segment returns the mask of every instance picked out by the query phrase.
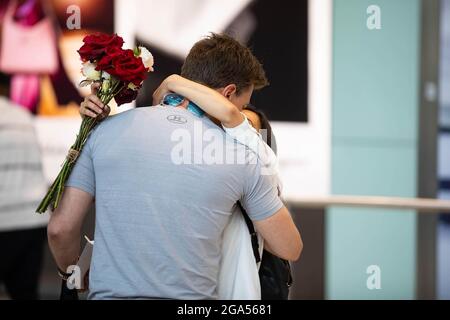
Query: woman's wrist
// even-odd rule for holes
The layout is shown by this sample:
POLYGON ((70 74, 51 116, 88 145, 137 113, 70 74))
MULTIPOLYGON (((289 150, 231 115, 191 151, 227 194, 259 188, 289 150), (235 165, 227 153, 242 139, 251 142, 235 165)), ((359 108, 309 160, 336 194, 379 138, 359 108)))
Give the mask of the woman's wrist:
POLYGON ((177 75, 174 74, 167 78, 166 83, 167 90, 173 92, 178 93, 177 90, 177 84, 179 84, 183 78, 181 76, 177 75))
POLYGON ((228 129, 231 129, 236 128, 243 125, 247 120, 246 116, 235 107, 231 108, 230 108, 226 115, 228 116, 222 120, 222 126, 228 129))

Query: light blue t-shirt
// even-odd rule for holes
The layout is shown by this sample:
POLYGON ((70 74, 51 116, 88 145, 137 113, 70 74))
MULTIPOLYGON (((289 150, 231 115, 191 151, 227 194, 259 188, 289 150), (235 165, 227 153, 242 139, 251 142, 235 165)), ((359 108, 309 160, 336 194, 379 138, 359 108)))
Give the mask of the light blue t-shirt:
POLYGON ((270 176, 261 175, 259 165, 254 154, 244 146, 236 143, 208 118, 197 118, 188 111, 178 108, 156 106, 131 110, 109 118, 99 125, 93 132, 79 157, 66 186, 78 188, 95 196, 96 219, 95 242, 90 274, 90 299, 217 299, 217 283, 221 254, 222 234, 239 200, 253 221, 266 219, 278 211, 283 205, 277 194, 270 176))

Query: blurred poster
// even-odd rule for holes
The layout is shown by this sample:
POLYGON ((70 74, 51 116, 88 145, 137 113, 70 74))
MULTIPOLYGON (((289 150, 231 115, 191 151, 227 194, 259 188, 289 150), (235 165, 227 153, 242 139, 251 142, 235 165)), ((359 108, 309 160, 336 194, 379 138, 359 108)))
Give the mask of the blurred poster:
POLYGON ((293 198, 302 195, 323 195, 329 193, 330 179, 330 145, 331 129, 330 125, 331 103, 331 22, 332 9, 330 0, 299 1, 279 3, 275 1, 259 0, 248 1, 244 0, 223 1, 189 0, 183 1, 133 0, 137 5, 135 10, 130 13, 128 5, 129 0, 117 0, 116 4, 125 7, 119 11, 127 11, 127 16, 132 16, 137 23, 133 23, 125 16, 117 16, 120 33, 128 33, 135 36, 135 41, 149 47, 155 57, 156 71, 146 82, 137 100, 138 107, 151 105, 152 101, 152 94, 162 80, 171 74, 180 72, 183 61, 192 46, 204 36, 211 32, 227 32, 250 47, 263 64, 271 85, 253 95, 252 103, 255 107, 264 111, 272 122, 278 145, 281 175, 285 185, 285 196, 293 198))
MULTIPOLYGON (((48 179, 52 180, 74 138, 80 122, 78 108, 83 96, 89 93, 89 88, 79 89, 78 84, 81 79, 79 58, 77 52, 85 35, 94 31, 110 33, 117 32, 125 39, 125 46, 132 47, 136 42, 147 46, 155 57, 155 71, 146 81, 136 102, 138 107, 151 105, 153 92, 166 76, 180 72, 184 58, 195 43, 210 32, 227 32, 251 48, 264 65, 271 85, 267 88, 254 94, 252 104, 265 112, 273 123, 275 134, 277 138, 281 169, 287 194, 325 194, 329 185, 329 138, 330 134, 329 113, 329 55, 331 39, 330 34, 329 0, 282 2, 263 0, 49 0, 20 0, 14 14, 14 23, 37 24, 45 19, 50 19, 54 27, 56 58, 56 71, 48 73, 32 72, 26 76, 0 72, 0 93, 11 98, 11 83, 15 86, 16 97, 20 98, 18 102, 35 115, 36 128, 39 135, 48 179), (74 28, 67 22, 79 13, 79 26, 74 28)), ((1 0, 0 5, 2 30, 5 26, 4 17, 10 6, 11 1, 1 0)), ((123 112, 133 105, 117 108, 112 105, 112 113, 123 112)))
POLYGON ((271 121, 308 122, 308 101, 307 97, 308 83, 308 1, 285 2, 281 5, 275 1, 253 0, 235 0, 219 1, 197 0, 133 0, 125 3, 136 3, 136 24, 128 27, 133 29, 138 42, 147 45, 154 54, 157 65, 157 71, 147 82, 145 87, 137 103, 139 107, 151 104, 151 94, 165 77, 173 73, 179 73, 184 59, 193 45, 210 32, 226 32, 250 47, 263 64, 271 84, 270 87, 255 93, 252 101, 255 106, 265 112, 271 121))

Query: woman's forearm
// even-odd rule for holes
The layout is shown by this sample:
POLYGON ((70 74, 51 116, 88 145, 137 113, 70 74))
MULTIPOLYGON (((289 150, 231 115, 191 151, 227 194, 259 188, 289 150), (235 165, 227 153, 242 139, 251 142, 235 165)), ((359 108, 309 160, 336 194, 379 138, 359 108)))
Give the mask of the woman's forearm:
POLYGON ((242 123, 243 119, 242 115, 235 105, 215 90, 190 80, 180 77, 174 77, 168 81, 167 86, 170 91, 177 93, 192 101, 205 111, 209 115, 217 119, 226 127, 234 127, 242 123))

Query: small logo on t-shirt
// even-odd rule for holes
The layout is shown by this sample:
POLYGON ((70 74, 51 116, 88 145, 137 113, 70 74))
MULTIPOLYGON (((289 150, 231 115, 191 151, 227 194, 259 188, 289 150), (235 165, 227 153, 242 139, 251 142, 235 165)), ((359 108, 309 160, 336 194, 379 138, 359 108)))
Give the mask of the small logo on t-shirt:
POLYGON ((167 120, 175 124, 183 124, 187 123, 187 119, 181 116, 177 115, 171 115, 167 117, 167 120))

